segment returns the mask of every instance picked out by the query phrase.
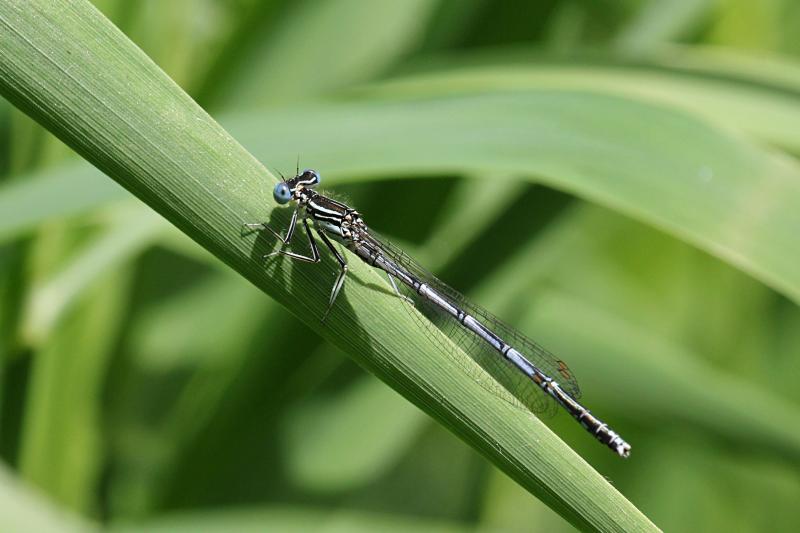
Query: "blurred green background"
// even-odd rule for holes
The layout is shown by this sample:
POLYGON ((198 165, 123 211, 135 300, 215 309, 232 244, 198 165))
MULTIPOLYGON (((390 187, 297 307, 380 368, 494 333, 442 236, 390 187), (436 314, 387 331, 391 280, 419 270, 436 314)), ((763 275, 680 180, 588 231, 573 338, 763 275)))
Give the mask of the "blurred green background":
MULTIPOLYGON (((358 0, 107 0, 94 3, 168 74, 270 167, 290 174, 299 154, 302 166, 337 167, 329 182, 377 228, 454 286, 488 306, 566 359, 580 380, 587 404, 633 444, 631 460, 618 460, 562 414, 546 422, 660 527, 673 531, 793 531, 800 523, 800 392, 800 256, 800 165, 800 4, 790 0, 630 0, 622 1, 358 0), (496 119, 483 131, 458 131, 469 147, 488 145, 502 162, 504 143, 527 143, 528 121, 558 140, 546 161, 521 173, 515 161, 493 170, 448 171, 434 132, 407 131, 431 143, 400 139, 361 147, 347 144, 350 132, 396 116, 406 101, 426 102, 448 130, 463 110, 480 109, 496 119), (254 116, 269 117, 270 131, 260 131, 254 116), (403 162, 404 143, 415 145, 413 158, 403 162)), ((571 526, 429 418, 155 215, 5 101, 0 101, 0 526, 4 530, 82 530, 100 526, 147 531, 337 530, 570 531, 571 526)))

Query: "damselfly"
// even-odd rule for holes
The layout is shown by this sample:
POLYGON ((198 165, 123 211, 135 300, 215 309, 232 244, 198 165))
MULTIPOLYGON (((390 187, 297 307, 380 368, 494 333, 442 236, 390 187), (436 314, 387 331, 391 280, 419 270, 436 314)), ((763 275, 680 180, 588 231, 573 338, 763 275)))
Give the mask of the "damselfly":
POLYGON ((535 343, 427 272, 403 252, 369 230, 358 211, 313 190, 320 182, 320 176, 315 170, 304 170, 292 178, 278 183, 272 195, 278 204, 296 203, 285 237, 264 223, 246 224, 249 229, 270 231, 285 247, 291 243, 299 219, 308 238, 311 256, 281 249, 263 257, 282 255, 305 262, 319 263, 320 255, 309 221, 313 223, 317 235, 330 251, 341 268, 331 291, 328 306, 322 319, 330 312, 343 286, 347 272, 347 262, 331 240, 339 242, 366 263, 385 272, 394 290, 404 301, 411 302, 425 318, 416 313, 426 328, 436 327, 473 358, 510 371, 494 373, 505 387, 517 396, 524 395, 528 407, 537 412, 547 411, 551 406, 560 405, 595 437, 622 457, 629 457, 630 445, 608 426, 579 403, 580 389, 566 364, 535 343), (528 397, 525 388, 533 392, 528 397))

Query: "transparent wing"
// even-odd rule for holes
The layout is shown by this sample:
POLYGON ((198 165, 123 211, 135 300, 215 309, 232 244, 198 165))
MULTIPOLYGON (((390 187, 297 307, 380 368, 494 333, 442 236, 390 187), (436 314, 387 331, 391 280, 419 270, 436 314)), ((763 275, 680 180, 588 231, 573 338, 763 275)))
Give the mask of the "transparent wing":
MULTIPOLYGON (((500 388, 506 389, 514 399, 512 403, 541 415, 550 416, 558 410, 558 404, 529 378, 473 332, 464 327, 455 319, 405 285, 397 282, 398 289, 420 313, 410 312, 428 336, 435 343, 474 379, 485 388, 499 396, 508 399, 508 395, 498 394, 500 388), (463 356, 453 345, 457 346, 487 373, 482 373, 464 360, 463 356), (445 342, 435 330, 442 332, 451 340, 452 344, 445 342)), ((577 400, 580 396, 580 389, 573 374, 564 362, 524 335, 501 321, 494 315, 477 305, 428 272, 401 250, 382 237, 370 232, 371 236, 381 247, 385 256, 431 287, 455 306, 460 308, 480 321, 507 343, 521 353, 544 374, 558 382, 562 388, 577 400)), ((407 307, 412 312, 410 303, 407 307)))

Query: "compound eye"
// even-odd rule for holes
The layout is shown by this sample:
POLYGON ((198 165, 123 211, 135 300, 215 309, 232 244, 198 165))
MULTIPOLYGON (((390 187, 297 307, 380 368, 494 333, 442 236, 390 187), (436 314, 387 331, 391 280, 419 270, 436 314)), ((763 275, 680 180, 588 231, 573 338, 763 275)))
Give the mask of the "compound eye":
POLYGON ((286 183, 282 182, 276 185, 273 192, 273 196, 275 200, 278 204, 285 204, 289 202, 292 197, 292 193, 289 187, 286 183))

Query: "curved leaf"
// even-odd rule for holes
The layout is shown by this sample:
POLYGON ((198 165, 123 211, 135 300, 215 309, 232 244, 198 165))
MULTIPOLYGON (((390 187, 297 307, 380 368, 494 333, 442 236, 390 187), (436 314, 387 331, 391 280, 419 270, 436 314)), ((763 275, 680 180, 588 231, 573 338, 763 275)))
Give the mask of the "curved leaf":
POLYGON ((585 92, 528 90, 513 92, 441 97, 422 100, 345 103, 265 113, 260 118, 281 133, 268 137, 250 118, 230 123, 241 139, 257 156, 291 169, 286 153, 299 152, 332 175, 353 178, 401 171, 411 173, 498 171, 526 176, 605 206, 670 233, 734 265, 800 303, 800 273, 795 260, 800 254, 800 169, 793 161, 766 151, 749 142, 675 110, 626 99, 585 92), (310 131, 293 129, 296 123, 315 125, 310 131))

